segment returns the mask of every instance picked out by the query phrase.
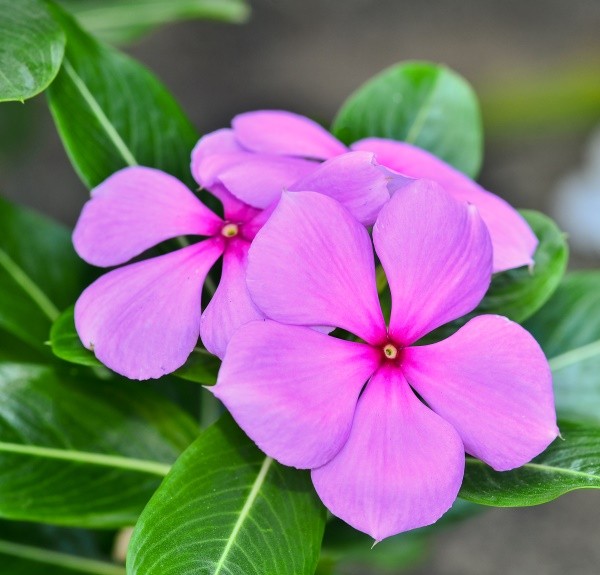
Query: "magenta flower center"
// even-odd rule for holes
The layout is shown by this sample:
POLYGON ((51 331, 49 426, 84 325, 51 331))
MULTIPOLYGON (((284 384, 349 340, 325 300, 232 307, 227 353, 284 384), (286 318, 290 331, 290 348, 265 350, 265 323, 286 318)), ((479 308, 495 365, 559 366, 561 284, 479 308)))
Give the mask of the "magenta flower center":
POLYGON ((386 358, 390 360, 396 359, 396 358, 398 354, 398 348, 394 345, 390 343, 387 343, 383 348, 383 353, 386 358))
POLYGON ((222 227, 221 232, 222 236, 226 237, 227 238, 231 238, 237 236, 239 232, 239 228, 237 224, 233 223, 227 223, 222 227))

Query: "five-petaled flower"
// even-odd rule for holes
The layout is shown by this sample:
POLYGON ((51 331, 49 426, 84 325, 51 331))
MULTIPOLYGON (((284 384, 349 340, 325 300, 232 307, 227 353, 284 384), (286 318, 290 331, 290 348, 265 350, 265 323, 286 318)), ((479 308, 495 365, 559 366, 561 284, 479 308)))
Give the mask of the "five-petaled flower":
POLYGON ((319 496, 332 513, 378 540, 400 532, 433 523, 450 507, 457 495, 464 473, 465 451, 500 471, 521 466, 545 449, 557 434, 550 368, 537 343, 522 327, 495 314, 475 317, 449 338, 429 345, 414 344, 434 329, 473 310, 489 287, 492 270, 492 246, 487 228, 473 205, 457 201, 432 182, 418 181, 397 192, 380 213, 373 229, 373 245, 387 276, 392 297, 391 315, 387 329, 376 291, 373 250, 369 234, 345 208, 327 196, 311 193, 284 194, 273 214, 256 237, 249 253, 247 283, 254 302, 268 318, 243 325, 231 338, 213 393, 223 401, 239 424, 264 452, 286 465, 312 470, 312 479, 319 496), (352 342, 322 332, 338 327, 358 337, 352 342))
MULTIPOLYGON (((207 189, 218 183, 241 200, 254 207, 263 208, 279 197, 282 182, 286 185, 301 177, 308 175, 314 169, 316 160, 321 161, 346 153, 349 149, 319 125, 307 118, 286 111, 263 110, 237 115, 232 122, 232 129, 223 129, 203 137, 194 151, 194 171, 196 179, 207 189)), ((484 189, 475 182, 443 161, 426 151, 408 143, 379 138, 367 138, 351 144, 350 149, 374 153, 378 163, 398 173, 413 179, 424 178, 438 182, 455 198, 475 204, 489 231, 493 246, 493 271, 497 272, 525 265, 532 265, 537 239, 523 218, 505 201, 484 189)))
MULTIPOLYGON (((206 236, 204 240, 167 254, 134 263, 109 272, 86 289, 77 301, 75 308, 76 329, 84 345, 93 350, 100 361, 115 371, 133 379, 157 378, 180 367, 194 349, 200 333, 206 349, 221 358, 233 331, 245 322, 264 317, 248 296, 245 280, 245 272, 248 249, 252 240, 269 215, 277 195, 269 202, 253 207, 233 196, 217 181, 209 189, 223 203, 224 219, 213 213, 179 180, 161 171, 143 167, 130 167, 115 173, 92 191, 92 197, 84 207, 74 232, 73 240, 77 253, 90 264, 106 267, 123 264, 163 241, 182 236, 206 236), (201 314, 201 298, 204 281, 210 269, 222 254, 223 260, 221 280, 206 310, 201 314)), ((288 173, 281 174, 279 183, 271 182, 281 192, 284 187, 290 190, 312 190, 332 195, 342 202, 365 225, 372 225, 381 207, 389 200, 390 190, 398 176, 376 164, 373 153, 352 152, 312 166, 309 173, 294 184, 298 171, 290 182, 288 173)), ((192 171, 197 172, 198 162, 194 159, 192 171)))

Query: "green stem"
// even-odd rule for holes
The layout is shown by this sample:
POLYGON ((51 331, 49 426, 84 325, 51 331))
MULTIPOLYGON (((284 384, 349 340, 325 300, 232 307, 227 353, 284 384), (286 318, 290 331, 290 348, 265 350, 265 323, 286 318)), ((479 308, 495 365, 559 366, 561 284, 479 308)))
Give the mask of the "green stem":
POLYGON ((566 352, 549 359, 549 363, 553 373, 576 363, 580 362, 595 356, 600 355, 600 339, 588 344, 566 352))

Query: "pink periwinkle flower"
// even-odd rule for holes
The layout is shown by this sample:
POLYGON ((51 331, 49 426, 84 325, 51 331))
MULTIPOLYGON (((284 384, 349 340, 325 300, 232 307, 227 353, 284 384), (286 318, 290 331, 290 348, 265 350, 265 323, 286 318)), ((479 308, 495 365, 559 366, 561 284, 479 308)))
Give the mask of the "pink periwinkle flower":
MULTIPOLYGON (((245 279, 248 248, 257 232, 267 219, 272 208, 269 204, 253 207, 231 195, 222 185, 211 186, 211 191, 223 203, 224 219, 213 213, 179 180, 159 170, 143 167, 132 167, 118 171, 92 191, 92 196, 83 209, 73 235, 75 249, 84 260, 96 266, 111 267, 125 263, 163 241, 180 236, 206 236, 204 240, 167 254, 130 264, 107 273, 86 289, 77 301, 75 308, 76 329, 84 345, 94 351, 99 360, 115 371, 133 379, 157 378, 180 367, 194 349, 200 333, 206 349, 221 358, 233 331, 245 322, 264 317, 248 296, 245 279), (222 254, 223 262, 220 283, 205 311, 201 314, 201 297, 206 275, 222 254)), ((352 152, 313 167, 310 174, 302 178, 300 188, 289 182, 287 173, 280 175, 279 194, 286 183, 290 189, 307 189, 334 195, 364 224, 372 224, 380 208, 391 197, 388 188, 394 181, 394 175, 376 164, 372 153, 352 152)))
MULTIPOLYGON (((194 172, 198 181, 209 190, 216 183, 223 185, 234 195, 251 206, 263 208, 279 195, 278 183, 284 173, 290 184, 295 180, 310 173, 317 163, 347 152, 348 148, 318 124, 307 118, 286 111, 264 110, 237 115, 232 122, 232 129, 223 129, 203 137, 194 151, 194 172)), ((506 201, 484 189, 468 177, 428 152, 408 143, 378 138, 368 138, 353 143, 350 149, 375 153, 378 163, 396 172, 413 179, 429 179, 437 182, 456 198, 476 205, 489 231, 493 246, 493 271, 497 272, 533 263, 532 257, 539 242, 525 221, 506 201)))
POLYGON ((466 452, 502 472, 522 465, 544 450, 557 436, 551 374, 543 352, 528 331, 503 317, 488 314, 475 317, 448 339, 428 345, 414 344, 432 330, 473 310, 487 291, 492 273, 492 249, 488 231, 475 206, 455 200, 435 183, 420 180, 397 192, 381 211, 373 228, 374 249, 387 275, 392 297, 391 315, 387 329, 378 299, 372 242, 367 231, 346 209, 329 197, 312 193, 284 194, 270 219, 258 234, 250 250, 247 281, 251 297, 268 319, 246 323, 231 337, 213 393, 225 403, 235 419, 263 451, 285 465, 312 470, 312 481, 321 499, 333 514, 378 540, 406 530, 434 523, 453 503, 462 483, 466 452), (338 327, 356 336, 355 342, 333 337, 314 326, 338 327))

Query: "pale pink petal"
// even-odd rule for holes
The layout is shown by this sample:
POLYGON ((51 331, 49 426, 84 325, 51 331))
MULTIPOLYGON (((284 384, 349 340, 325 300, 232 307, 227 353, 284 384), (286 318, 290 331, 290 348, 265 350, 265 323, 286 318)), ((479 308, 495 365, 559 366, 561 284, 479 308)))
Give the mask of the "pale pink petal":
POLYGON ((203 205, 186 186, 174 177, 159 170, 143 167, 129 167, 116 172, 92 191, 92 197, 84 206, 73 234, 73 243, 80 257, 93 265, 107 267, 122 263, 167 239, 185 235, 211 235, 223 225, 220 218, 203 205))
POLYGON ((289 191, 310 191, 317 192, 330 196, 344 205, 356 219, 365 225, 372 225, 382 207, 390 198, 388 187, 389 182, 393 179, 393 174, 375 162, 374 155, 366 152, 350 152, 331 159, 321 164, 318 168, 289 187, 289 191))
POLYGON ((131 379, 157 378, 176 370, 184 363, 196 344, 200 329, 200 306, 202 287, 207 273, 222 252, 223 241, 210 239, 162 256, 129 265, 112 271, 99 278, 82 293, 75 306, 75 325, 80 338, 85 347, 93 350, 99 360, 113 370, 131 379))
POLYGON ((218 180, 218 176, 224 168, 231 166, 241 157, 244 157, 248 153, 238 144, 232 129, 221 129, 203 136, 198 142, 194 148, 191 155, 191 171, 193 176, 200 186, 205 188, 209 188, 218 180))
POLYGON ((264 110, 245 113, 237 116, 233 119, 232 124, 237 141, 244 147, 254 152, 274 154, 319 159, 327 159, 345 152, 349 150, 325 129, 315 122, 305 117, 285 111, 273 110, 264 110))
POLYGON ((247 283, 253 300, 266 316, 284 323, 312 326, 322 325, 339 327, 354 333, 370 343, 379 343, 385 339, 386 330, 376 291, 373 253, 370 238, 366 230, 341 204, 326 196, 311 192, 285 192, 273 214, 255 238, 250 249, 247 283))
POLYGON ((246 287, 246 269, 249 244, 241 240, 229 242, 223 257, 223 266, 221 278, 217 289, 202 315, 201 322, 201 338, 207 350, 221 358, 224 354, 228 343, 232 335, 240 326, 253 320, 262 319, 263 315, 253 303, 246 287))
POLYGON ((494 251, 493 270, 497 272, 525 265, 531 265, 538 241, 527 223, 519 213, 501 198, 487 191, 465 175, 427 151, 407 143, 375 138, 369 138, 352 144, 352 149, 374 152, 380 164, 412 178, 429 179, 437 182, 456 198, 475 204, 490 233, 494 251))
POLYGON ((482 299, 491 281, 492 250, 488 232, 475 207, 455 200, 434 182, 419 180, 399 190, 381 211, 373 230, 375 248, 387 276, 392 298, 390 334, 394 340, 403 345, 408 345, 437 327, 470 312, 482 299))
POLYGON ((320 499, 332 513, 357 529, 370 535, 377 541, 404 531, 432 524, 448 510, 456 498, 463 478, 465 458, 463 444, 453 427, 420 402, 410 389, 401 372, 396 367, 384 366, 374 375, 359 400, 349 438, 342 449, 329 463, 312 471, 313 482, 320 499))
POLYGON ((299 179, 313 172, 321 164, 308 160, 281 156, 254 154, 247 154, 247 157, 239 158, 234 165, 228 167, 220 172, 218 178, 229 191, 240 200, 254 207, 263 209, 269 206, 280 197, 282 191, 299 179))
POLYGON ((451 337, 433 345, 412 347, 404 350, 402 368, 408 380, 434 411, 454 426, 463 440, 467 452, 491 465, 495 470, 504 471, 521 466, 543 451, 558 435, 554 405, 551 373, 547 360, 534 338, 519 325, 499 316, 486 315, 474 318, 451 337))
POLYGON ((220 370, 217 385, 210 389, 226 406, 240 426, 259 447, 262 451, 286 465, 302 468, 310 468, 322 465, 331 459, 344 444, 350 430, 358 397, 366 381, 376 369, 379 355, 374 349, 363 344, 336 339, 305 327, 291 326, 265 320, 245 324, 232 337, 220 370))

